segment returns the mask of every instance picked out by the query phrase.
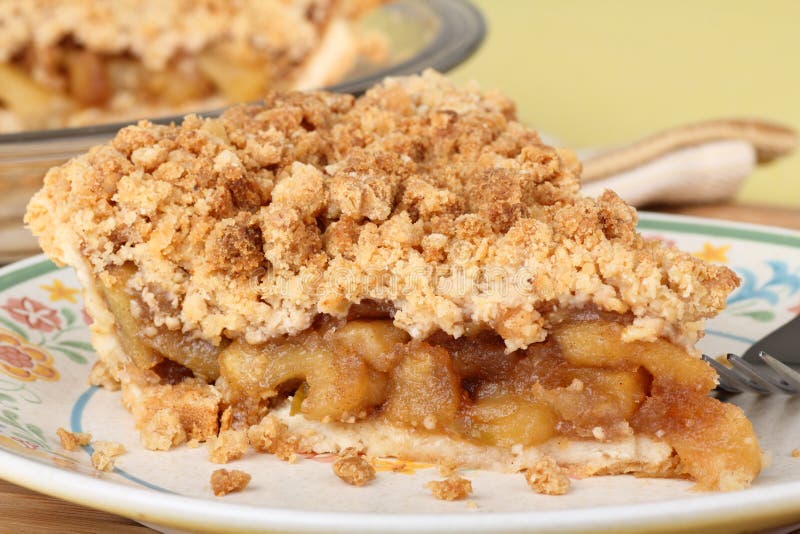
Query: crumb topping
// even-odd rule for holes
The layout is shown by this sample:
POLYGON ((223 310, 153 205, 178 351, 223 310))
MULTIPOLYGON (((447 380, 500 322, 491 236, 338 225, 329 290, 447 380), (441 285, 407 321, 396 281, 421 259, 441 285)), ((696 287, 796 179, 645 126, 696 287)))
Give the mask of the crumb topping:
POLYGON ((800 449, 799 449, 796 448, 791 451, 791 456, 794 458, 800 458, 800 449))
POLYGON ((223 496, 234 492, 238 492, 244 489, 249 483, 251 479, 251 475, 241 470, 234 470, 218 469, 213 472, 210 478, 210 483, 212 490, 216 496, 223 496))
POLYGON ((63 428, 58 428, 57 432, 62 448, 68 451, 74 451, 80 446, 84 446, 89 444, 92 438, 91 433, 76 433, 70 432, 63 428))
POLYGON ((443 480, 429 482, 424 486, 430 490, 436 499, 449 501, 462 500, 468 497, 473 491, 471 481, 454 474, 443 480))
POLYGON ((567 475, 557 464, 552 458, 545 456, 540 459, 532 466, 525 471, 525 478, 529 486, 537 493, 549 495, 564 495, 569 489, 571 484, 567 475))
POLYGON ((356 454, 347 454, 336 460, 332 466, 333 472, 342 480, 348 484, 359 487, 363 486, 375 478, 375 468, 363 457, 356 454))
POLYGON ((188 116, 181 125, 160 126, 145 122, 123 129, 113 141, 48 172, 44 189, 32 199, 25 219, 49 256, 66 263, 65 247, 77 247, 88 258, 98 279, 108 280, 110 267, 132 262, 138 268, 127 289, 141 297, 155 326, 185 332, 216 344, 229 337, 253 344, 307 329, 320 313, 345 318, 351 306, 366 300, 392 305, 394 324, 421 339, 440 329, 456 338, 474 328, 492 328, 504 338, 509 352, 546 339, 549 311, 591 305, 635 317, 626 330, 626 340, 667 337, 690 348, 701 334, 703 319, 719 312, 738 280, 733 272, 636 234, 636 212, 610 191, 595 200, 579 196, 579 164, 572 152, 543 145, 536 133, 515 121, 513 103, 496 93, 481 94, 476 87, 457 88, 437 73, 387 80, 360 97, 319 92, 270 94, 263 104, 234 107, 216 120, 188 116))
POLYGON ((319 36, 317 25, 324 20, 333 3, 329 0, 306 0, 298 2, 251 0, 224 1, 214 0, 64 0, 57 2, 46 0, 4 0, 0 5, 0 61, 7 61, 30 45, 42 53, 66 39, 95 52, 119 55, 128 54, 141 60, 148 68, 160 70, 181 55, 194 53, 210 45, 225 40, 234 49, 238 47, 245 53, 251 49, 275 56, 286 56, 287 60, 297 62, 316 46, 319 36))
POLYGON ((125 446, 120 443, 111 441, 97 441, 92 443, 94 450, 91 456, 91 462, 95 469, 108 472, 113 470, 115 459, 126 452, 125 446))

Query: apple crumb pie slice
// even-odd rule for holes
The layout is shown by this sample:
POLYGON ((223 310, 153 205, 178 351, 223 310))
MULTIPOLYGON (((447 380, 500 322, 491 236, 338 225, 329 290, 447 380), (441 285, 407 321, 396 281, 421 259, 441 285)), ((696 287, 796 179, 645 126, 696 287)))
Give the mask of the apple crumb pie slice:
POLYGON ((322 92, 271 94, 263 104, 234 107, 216 120, 188 116, 181 125, 159 126, 145 122, 121 130, 113 141, 50 171, 28 208, 27 221, 51 259, 76 268, 91 316, 93 340, 103 366, 94 370, 94 382, 121 385, 123 403, 131 411, 146 447, 165 450, 188 440, 228 440, 246 434, 252 447, 290 458, 292 453, 361 450, 368 454, 511 472, 525 469, 548 457, 575 476, 624 473, 693 479, 704 490, 747 487, 761 469, 761 454, 752 426, 738 408, 709 397, 717 376, 694 349, 706 319, 718 313, 739 281, 733 272, 636 234, 636 212, 610 191, 595 200, 579 196, 580 166, 572 152, 543 145, 536 133, 515 121, 513 103, 497 94, 457 88, 437 73, 387 80, 359 98, 322 92))

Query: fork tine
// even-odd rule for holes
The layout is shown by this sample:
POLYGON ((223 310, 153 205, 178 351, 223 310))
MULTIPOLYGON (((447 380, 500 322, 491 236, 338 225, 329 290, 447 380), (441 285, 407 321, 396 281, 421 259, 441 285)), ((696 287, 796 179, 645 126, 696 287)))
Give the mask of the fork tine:
POLYGON ((749 389, 749 386, 740 379, 734 371, 723 365, 714 359, 704 354, 703 359, 717 372, 719 380, 719 388, 720 388, 730 393, 741 393, 744 391, 749 389))
POLYGON ((758 357, 773 369, 777 374, 781 381, 780 387, 785 391, 791 393, 796 393, 800 392, 800 373, 763 351, 759 351, 758 357))
POLYGON ((732 354, 728 354, 727 359, 734 367, 745 379, 747 384, 753 389, 762 394, 767 394, 779 391, 783 391, 781 387, 768 377, 761 374, 754 369, 738 355, 732 354))

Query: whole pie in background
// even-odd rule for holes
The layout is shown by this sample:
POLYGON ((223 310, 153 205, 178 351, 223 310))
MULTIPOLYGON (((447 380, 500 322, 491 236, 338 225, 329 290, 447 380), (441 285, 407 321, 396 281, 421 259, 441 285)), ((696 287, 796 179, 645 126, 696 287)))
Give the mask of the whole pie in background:
POLYGON ((362 0, 222 0, 6 0, 0 3, 0 133, 85 125, 217 108, 231 103, 249 101, 262 97, 268 89, 298 89, 320 87, 340 79, 354 64, 359 44, 350 22, 378 1, 362 0))

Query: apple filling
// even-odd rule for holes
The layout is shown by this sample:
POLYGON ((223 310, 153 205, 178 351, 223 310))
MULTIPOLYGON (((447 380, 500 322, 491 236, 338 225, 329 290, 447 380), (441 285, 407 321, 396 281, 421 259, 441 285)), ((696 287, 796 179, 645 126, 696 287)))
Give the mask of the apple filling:
POLYGON ((244 428, 258 423, 277 403, 291 402, 291 414, 322 422, 381 421, 418 432, 436 433, 484 446, 534 447, 554 438, 610 442, 637 434, 670 444, 677 457, 673 474, 691 476, 703 488, 725 488, 724 474, 745 470, 752 479, 761 467, 761 455, 750 424, 739 409, 707 396, 715 385, 716 373, 704 362, 667 340, 624 342, 621 334, 630 317, 588 310, 577 313, 551 313, 553 323, 547 340, 507 354, 503 340, 492 331, 475 332, 457 339, 440 332, 424 340, 411 340, 406 332, 394 326, 384 310, 353 314, 347 321, 324 317, 304 332, 253 346, 237 338, 218 346, 163 327, 153 327, 142 311, 145 307, 123 289, 131 270, 118 269, 116 287, 105 289, 106 302, 117 320, 117 331, 136 367, 153 370, 166 383, 178 383, 187 377, 213 383, 222 395, 222 407, 231 414, 233 427, 244 428))
POLYGON ((52 112, 68 113, 90 108, 113 108, 123 101, 131 101, 157 107, 180 107, 208 98, 220 96, 227 102, 241 102, 258 99, 275 83, 272 72, 288 72, 291 67, 287 59, 282 66, 278 58, 267 59, 253 52, 248 52, 223 44, 208 49, 193 57, 187 56, 174 59, 167 69, 153 71, 129 56, 101 54, 77 47, 55 46, 43 51, 22 52, 15 61, 0 64, 0 109, 6 108, 18 114, 28 128, 44 128, 52 126, 52 112), (35 79, 31 72, 33 64, 39 68, 45 53, 51 81, 48 85, 35 79))

